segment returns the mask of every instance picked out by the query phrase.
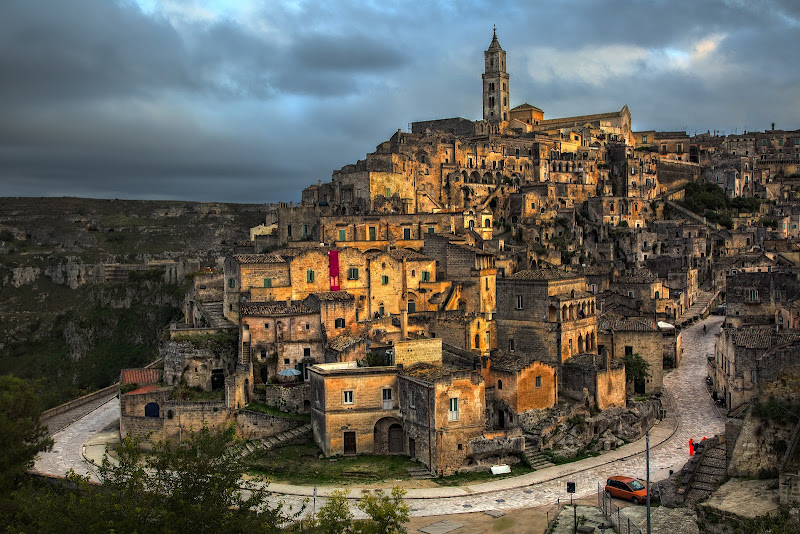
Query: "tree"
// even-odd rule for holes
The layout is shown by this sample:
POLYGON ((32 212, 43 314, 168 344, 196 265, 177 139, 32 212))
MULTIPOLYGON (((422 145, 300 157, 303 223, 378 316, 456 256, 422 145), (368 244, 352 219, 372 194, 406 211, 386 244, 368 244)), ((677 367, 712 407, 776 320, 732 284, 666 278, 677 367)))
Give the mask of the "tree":
POLYGON ((631 382, 629 381, 643 380, 650 377, 649 369, 650 365, 648 362, 637 353, 627 354, 621 359, 625 365, 626 381, 631 382))
POLYGON ((312 522, 313 526, 316 530, 311 530, 324 534, 350 534, 353 530, 353 515, 349 507, 347 496, 349 492, 345 490, 336 490, 329 496, 325 505, 321 508, 312 522))
POLYGON ((7 492, 25 471, 31 468, 38 453, 49 450, 54 442, 48 436, 47 428, 40 421, 41 410, 32 388, 28 382, 9 375, 0 375, 0 494, 7 492))
POLYGON ((175 447, 168 441, 155 443, 152 456, 144 458, 138 440, 126 437, 117 449, 119 461, 116 465, 106 456, 100 469, 102 486, 98 491, 108 497, 108 502, 99 510, 120 530, 117 525, 129 525, 130 521, 137 521, 134 529, 143 532, 147 530, 160 531, 202 532, 213 526, 216 532, 278 532, 284 524, 296 518, 302 510, 292 514, 285 514, 281 503, 271 507, 268 503, 267 484, 262 480, 250 485, 247 498, 240 487, 241 479, 247 466, 239 452, 241 445, 232 424, 215 432, 205 427, 175 447))
POLYGON ((391 492, 391 496, 384 494, 381 490, 377 490, 373 493, 364 495, 357 506, 370 517, 371 521, 360 523, 358 532, 366 534, 405 534, 408 530, 402 525, 410 520, 410 507, 402 500, 406 492, 398 487, 394 487, 391 492))

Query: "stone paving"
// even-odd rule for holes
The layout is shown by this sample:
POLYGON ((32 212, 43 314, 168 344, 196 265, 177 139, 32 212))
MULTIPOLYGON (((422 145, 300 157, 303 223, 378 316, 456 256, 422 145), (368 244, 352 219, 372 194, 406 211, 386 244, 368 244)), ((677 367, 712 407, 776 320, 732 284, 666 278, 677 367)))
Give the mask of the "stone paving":
MULTIPOLYGON (((440 515, 496 509, 506 510, 551 504, 569 498, 565 488, 567 480, 576 482, 578 497, 595 494, 608 476, 621 474, 645 479, 644 438, 601 456, 541 470, 523 476, 460 487, 415 489, 409 490, 405 499, 412 507, 412 515, 440 515)), ((688 458, 688 439, 697 440, 723 432, 725 420, 708 394, 705 384, 707 372, 706 356, 714 352, 714 338, 724 318, 712 316, 682 331, 682 341, 684 352, 679 367, 665 375, 667 417, 651 429, 651 481, 666 479, 670 469, 678 470, 688 458)), ((95 473, 83 456, 83 446, 96 433, 113 423, 118 416, 118 400, 114 399, 55 435, 56 445, 51 453, 43 454, 34 467, 37 472, 62 476, 70 467, 81 473, 95 473)), ((272 483, 269 489, 277 493, 273 498, 295 508, 312 496, 313 488, 272 483)), ((321 487, 317 489, 316 507, 324 506, 325 496, 336 487, 321 487)), ((349 496, 355 500, 360 497, 362 490, 353 487, 349 496)), ((100 448, 96 446, 86 450, 86 456, 95 456, 100 448)))

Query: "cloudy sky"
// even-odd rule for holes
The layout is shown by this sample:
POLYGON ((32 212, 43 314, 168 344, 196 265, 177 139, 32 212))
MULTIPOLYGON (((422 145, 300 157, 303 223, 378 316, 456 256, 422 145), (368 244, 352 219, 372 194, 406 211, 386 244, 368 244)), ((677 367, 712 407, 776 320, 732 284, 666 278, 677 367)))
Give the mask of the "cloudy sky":
POLYGON ((442 2, 261 0, 1 0, 0 5, 0 196, 71 196, 247 202, 298 201, 303 186, 330 179, 331 171, 358 160, 411 121, 450 117, 480 118, 483 57, 496 23, 500 44, 507 52, 512 106, 527 102, 544 109, 546 118, 614 111, 628 104, 635 129, 741 132, 745 129, 800 129, 800 0, 567 0, 551 1, 455 0, 442 2))

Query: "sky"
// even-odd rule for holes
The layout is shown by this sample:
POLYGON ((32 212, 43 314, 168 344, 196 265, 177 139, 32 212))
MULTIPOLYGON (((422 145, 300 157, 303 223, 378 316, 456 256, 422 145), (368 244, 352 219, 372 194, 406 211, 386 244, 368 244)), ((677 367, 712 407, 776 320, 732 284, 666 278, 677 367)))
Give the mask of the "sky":
POLYGON ((617 111, 628 104, 635 130, 685 130, 690 134, 717 129, 729 134, 758 129, 800 129, 800 0, 536 0, 366 1, 336 0, 1 0, 0 5, 0 196, 56 196, 261 203, 299 201, 303 187, 331 179, 331 172, 359 159, 413 121, 453 117, 480 119, 483 52, 491 42, 493 24, 507 57, 511 107, 527 102, 543 109, 547 118, 617 111))

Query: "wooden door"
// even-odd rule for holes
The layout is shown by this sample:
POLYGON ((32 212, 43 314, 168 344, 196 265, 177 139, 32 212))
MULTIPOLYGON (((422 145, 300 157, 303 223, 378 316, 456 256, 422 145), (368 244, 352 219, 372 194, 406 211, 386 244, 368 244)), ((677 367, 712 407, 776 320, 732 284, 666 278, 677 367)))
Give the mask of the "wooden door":
POLYGON ((344 432, 344 454, 349 455, 356 455, 356 436, 355 432, 344 432))
POLYGON ((389 453, 403 453, 403 430, 401 425, 397 424, 392 424, 388 430, 388 437, 389 453))

